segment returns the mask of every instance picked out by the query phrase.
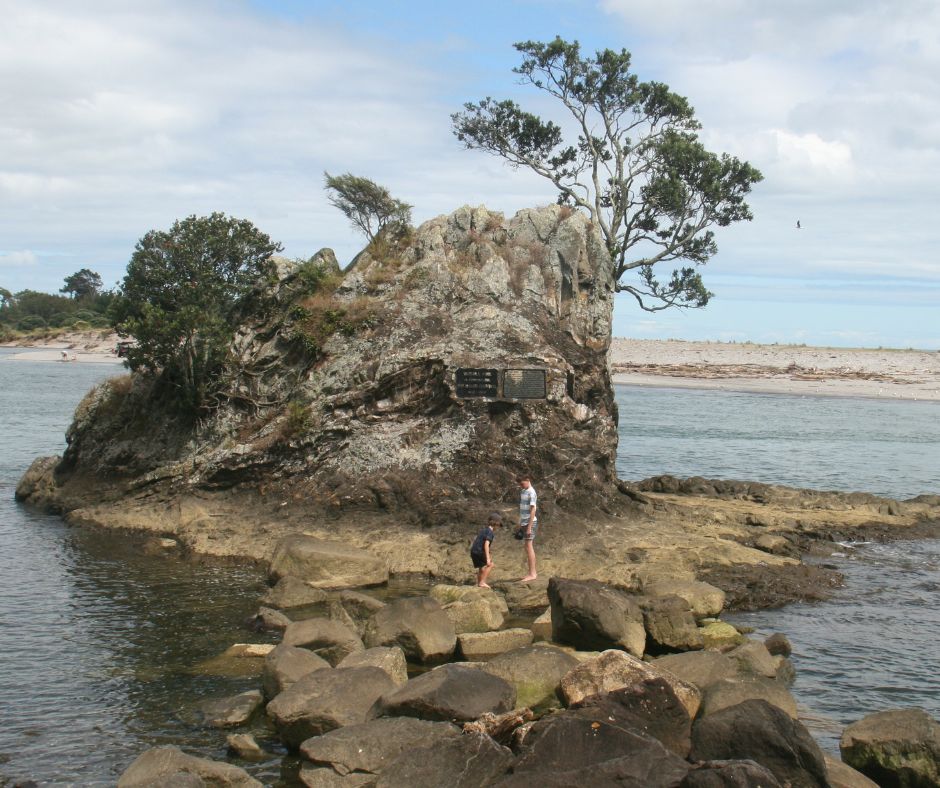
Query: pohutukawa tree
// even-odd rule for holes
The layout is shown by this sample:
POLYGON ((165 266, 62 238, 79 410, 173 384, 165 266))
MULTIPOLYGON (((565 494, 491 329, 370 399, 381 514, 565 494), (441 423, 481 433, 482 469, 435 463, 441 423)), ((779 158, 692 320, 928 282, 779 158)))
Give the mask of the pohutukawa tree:
POLYGON ((411 223, 411 205, 392 197, 387 189, 368 179, 347 173, 339 176, 333 176, 325 172, 325 187, 328 193, 328 200, 346 216, 354 227, 362 232, 371 241, 386 230, 404 229, 411 223))
POLYGON ((562 126, 525 111, 512 100, 499 101, 489 98, 465 105, 465 111, 452 115, 454 133, 468 148, 488 151, 501 157, 514 167, 525 167, 550 181, 558 191, 558 202, 585 210, 600 230, 612 260, 618 291, 630 293, 644 310, 657 311, 671 307, 704 307, 711 297, 696 269, 718 251, 712 228, 753 218, 745 197, 762 176, 753 166, 729 155, 707 151, 696 135, 701 127, 687 99, 670 91, 666 84, 642 81, 630 71, 631 53, 606 49, 590 57, 582 56, 578 42, 567 42, 557 37, 550 44, 530 41, 514 44, 524 59, 514 70, 523 82, 554 96, 573 119, 577 141, 565 141, 562 126), (660 268, 676 266, 667 280, 659 275, 660 268))

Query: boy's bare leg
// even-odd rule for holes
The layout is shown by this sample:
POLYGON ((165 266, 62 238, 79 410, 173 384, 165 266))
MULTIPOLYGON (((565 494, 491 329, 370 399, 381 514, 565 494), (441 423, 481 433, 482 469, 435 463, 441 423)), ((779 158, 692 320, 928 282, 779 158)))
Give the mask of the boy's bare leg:
POLYGON ((537 578, 536 563, 536 559, 533 541, 534 540, 525 540, 525 547, 528 573, 522 580, 523 582, 527 582, 537 578))
POLYGON ((490 588, 486 581, 492 568, 491 564, 486 566, 481 567, 478 573, 478 578, 477 587, 490 588))

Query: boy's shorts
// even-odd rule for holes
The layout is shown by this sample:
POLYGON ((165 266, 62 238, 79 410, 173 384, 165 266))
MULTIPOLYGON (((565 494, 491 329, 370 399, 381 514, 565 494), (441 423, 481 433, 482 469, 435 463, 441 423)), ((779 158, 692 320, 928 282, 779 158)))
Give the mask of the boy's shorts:
POLYGON ((527 533, 524 537, 524 541, 534 541, 537 533, 538 527, 538 522, 536 519, 531 525, 531 531, 527 533))
POLYGON ((486 556, 482 553, 475 553, 471 552, 470 555, 474 568, 478 569, 486 566, 486 556))

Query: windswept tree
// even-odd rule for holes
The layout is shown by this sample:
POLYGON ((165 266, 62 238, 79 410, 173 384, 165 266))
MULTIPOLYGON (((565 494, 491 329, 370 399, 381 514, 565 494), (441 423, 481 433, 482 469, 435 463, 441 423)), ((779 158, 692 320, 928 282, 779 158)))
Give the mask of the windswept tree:
POLYGON ((688 100, 659 82, 642 82, 630 71, 631 57, 627 51, 599 50, 594 57, 582 56, 578 42, 567 42, 557 37, 550 44, 530 41, 515 44, 523 60, 513 71, 526 83, 556 98, 568 116, 566 128, 527 112, 511 100, 498 101, 488 97, 477 103, 467 103, 463 112, 452 114, 453 131, 466 148, 483 150, 500 156, 514 167, 525 167, 550 181, 558 191, 558 202, 583 209, 600 230, 611 258, 617 290, 631 294, 645 311, 657 311, 671 307, 704 307, 711 296, 696 269, 718 251, 712 228, 753 218, 745 197, 762 176, 754 167, 726 154, 719 155, 706 150, 696 135, 701 127, 688 100), (660 277, 659 268, 677 266, 666 279, 660 277), (576 141, 565 140, 566 129, 573 127, 576 141))
POLYGON ((364 233, 370 242, 384 231, 407 228, 411 221, 411 205, 392 197, 387 189, 370 180, 347 173, 339 176, 333 176, 325 172, 325 187, 328 193, 328 200, 346 216, 354 227, 364 233))
POLYGON ((87 268, 83 268, 69 276, 65 278, 65 283, 59 292, 66 293, 76 299, 84 299, 96 297, 101 291, 102 287, 102 280, 99 274, 87 268))
POLYGON ((160 374, 160 379, 176 392, 178 402, 197 411, 209 407, 237 324, 237 304, 270 269, 270 256, 283 248, 246 220, 238 220, 217 212, 206 217, 191 216, 175 223, 169 231, 152 230, 138 241, 119 292, 109 310, 119 335, 137 340, 126 356, 131 369, 160 374))
POLYGON ((5 308, 11 307, 14 302, 14 298, 12 293, 8 290, 4 288, 0 287, 0 309, 5 308))

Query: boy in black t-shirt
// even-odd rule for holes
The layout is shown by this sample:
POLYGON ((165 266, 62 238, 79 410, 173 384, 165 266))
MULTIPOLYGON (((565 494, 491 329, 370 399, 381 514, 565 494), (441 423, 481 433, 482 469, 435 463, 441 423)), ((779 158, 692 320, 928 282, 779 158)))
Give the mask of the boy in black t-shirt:
POLYGON ((492 512, 489 516, 487 525, 481 530, 472 544, 470 554, 473 565, 477 570, 477 587, 490 588, 486 581, 494 565, 492 560, 491 545, 495 537, 495 529, 502 527, 502 516, 497 512, 492 512))

